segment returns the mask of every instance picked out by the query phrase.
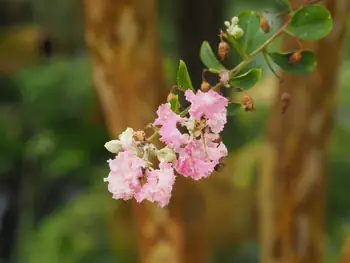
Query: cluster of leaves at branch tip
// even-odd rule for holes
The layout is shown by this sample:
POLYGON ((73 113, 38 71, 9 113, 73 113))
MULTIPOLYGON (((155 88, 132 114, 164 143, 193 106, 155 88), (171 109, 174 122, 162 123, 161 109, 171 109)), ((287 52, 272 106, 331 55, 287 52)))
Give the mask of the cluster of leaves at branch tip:
MULTIPOLYGON (((240 13, 229 21, 224 22, 224 29, 219 30, 219 40, 217 57, 207 40, 203 42, 199 51, 199 56, 205 68, 202 75, 202 82, 199 88, 194 87, 185 62, 181 60, 178 66, 176 84, 171 90, 167 98, 167 102, 160 105, 157 111, 157 119, 148 127, 154 131, 148 138, 143 130, 134 132, 132 128, 128 128, 116 139, 105 144, 105 148, 116 155, 114 159, 109 161, 111 172, 105 180, 109 183, 108 188, 115 199, 122 199, 126 200, 134 198, 139 202, 146 200, 157 203, 163 207, 169 203, 173 186, 176 176, 183 176, 198 180, 206 177, 223 166, 223 159, 228 153, 225 142, 221 140, 220 134, 224 129, 228 117, 243 111, 254 111, 255 107, 253 98, 247 94, 247 90, 255 86, 262 76, 262 68, 249 68, 250 63, 258 54, 262 54, 267 65, 274 75, 278 77, 272 62, 282 70, 292 74, 302 75, 312 73, 316 66, 316 56, 311 50, 303 50, 301 43, 299 49, 283 53, 270 50, 270 44, 282 34, 288 34, 295 38, 298 43, 302 40, 316 40, 327 36, 334 27, 330 13, 324 6, 315 4, 304 4, 295 10, 290 10, 287 21, 279 28, 273 28, 262 14, 249 10, 240 13), (222 61, 227 60, 232 49, 242 58, 242 62, 230 69, 223 66, 222 61), (220 88, 226 88, 239 93, 242 98, 238 101, 233 101, 220 93, 220 88), (216 75, 218 81, 215 85, 208 82, 204 77, 204 73, 216 75), (184 109, 180 106, 179 96, 183 93, 189 106, 184 109), (152 142, 158 138, 165 146, 159 150, 152 142), (158 159, 158 163, 154 163, 148 158, 152 155, 158 159)), ((291 101, 290 93, 283 93, 281 99, 281 112, 285 113, 291 101)))

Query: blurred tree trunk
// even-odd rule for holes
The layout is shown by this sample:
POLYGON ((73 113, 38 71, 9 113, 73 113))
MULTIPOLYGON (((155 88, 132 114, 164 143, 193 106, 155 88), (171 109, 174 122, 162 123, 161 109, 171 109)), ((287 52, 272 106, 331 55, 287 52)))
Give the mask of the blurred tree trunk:
MULTIPOLYGON (((287 263, 291 262, 320 263, 324 262, 325 240, 325 210, 327 161, 328 143, 333 124, 333 117, 337 102, 338 71, 342 60, 342 50, 345 31, 346 9, 347 0, 333 0, 326 3, 331 12, 334 20, 334 28, 330 35, 320 41, 303 43, 303 48, 315 50, 318 60, 318 65, 316 70, 313 74, 305 76, 293 76, 286 73, 283 76, 284 81, 280 86, 277 102, 272 111, 262 168, 259 197, 261 220, 260 229, 262 248, 262 263, 287 263), (285 114, 281 114, 281 105, 280 100, 282 92, 288 92, 291 96, 291 102, 285 114)), ((286 36, 284 44, 285 51, 297 48, 296 41, 286 36)), ((297 8, 305 0, 292 0, 292 5, 297 8)))
POLYGON ((350 236, 348 236, 345 241, 343 246, 340 259, 339 263, 346 263, 350 262, 350 236))
MULTIPOLYGON (((158 13, 156 0, 125 0, 121 1, 107 0, 100 1, 90 0, 85 0, 86 36, 86 41, 93 58, 93 75, 95 84, 101 103, 108 129, 113 138, 128 126, 137 129, 141 129, 155 117, 155 111, 160 102, 166 99, 166 92, 163 79, 161 57, 159 52, 158 33, 158 13)), ((121 219, 119 214, 126 215, 130 207, 130 202, 126 204, 121 204, 116 217, 119 221, 112 219, 111 230, 115 229, 119 232, 112 231, 111 235, 115 235, 114 239, 120 239, 121 250, 131 250, 127 247, 133 244, 132 234, 137 234, 139 238, 140 258, 139 262, 147 263, 166 262, 181 262, 181 253, 182 235, 176 215, 170 215, 169 210, 157 208, 155 204, 145 202, 141 205, 133 203, 134 220, 137 225, 137 229, 132 228, 129 215, 121 219)))

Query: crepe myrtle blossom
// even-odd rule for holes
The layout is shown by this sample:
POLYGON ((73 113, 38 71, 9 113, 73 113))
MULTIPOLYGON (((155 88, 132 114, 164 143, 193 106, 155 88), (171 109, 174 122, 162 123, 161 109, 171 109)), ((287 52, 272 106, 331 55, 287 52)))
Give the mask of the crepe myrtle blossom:
POLYGON ((191 104, 189 111, 190 115, 194 117, 197 120, 201 120, 202 117, 206 117, 208 125, 214 133, 218 133, 222 131, 227 121, 227 116, 226 118, 227 113, 228 99, 222 96, 216 92, 212 90, 205 92, 198 90, 196 94, 192 90, 188 90, 184 93, 186 98, 191 104))
POLYGON ((213 134, 205 134, 204 137, 198 139, 194 139, 188 143, 186 147, 182 149, 179 153, 179 157, 174 163, 176 171, 186 177, 190 177, 196 180, 207 177, 213 172, 215 168, 219 163, 220 159, 228 154, 226 146, 221 142, 219 143, 215 142, 217 135, 213 134))
POLYGON ((117 156, 108 161, 110 170, 108 177, 104 179, 108 184, 108 189, 112 194, 112 198, 128 200, 134 197, 138 203, 146 200, 153 202, 164 208, 169 202, 175 181, 175 172, 180 176, 189 177, 195 180, 205 178, 212 174, 219 164, 221 159, 228 154, 225 145, 221 142, 219 134, 226 122, 228 99, 212 90, 206 92, 187 90, 184 95, 190 105, 187 113, 181 115, 172 111, 170 103, 161 104, 157 111, 157 117, 152 125, 154 129, 160 136, 159 140, 166 145, 159 149, 145 137, 144 131, 135 131, 129 127, 118 136, 118 140, 111 140, 105 144, 106 149, 117 156))
POLYGON ((114 199, 119 199, 128 200, 132 198, 134 194, 140 191, 141 185, 139 180, 142 176, 142 170, 145 166, 144 160, 127 151, 123 152, 120 152, 115 158, 108 161, 110 170, 109 176, 103 180, 108 183, 108 189, 112 194, 114 199))
POLYGON ((159 128, 160 141, 168 145, 169 147, 177 149, 181 147, 187 141, 188 137, 186 134, 182 134, 177 128, 177 124, 184 120, 184 118, 180 117, 178 114, 174 113, 171 109, 170 103, 166 103, 159 106, 157 113, 158 118, 154 121, 153 126, 161 126, 160 130, 159 128))
POLYGON ((175 180, 175 171, 184 176, 197 180, 207 177, 213 172, 220 159, 227 155, 227 149, 222 142, 216 142, 218 135, 226 122, 226 109, 228 100, 214 91, 203 92, 199 90, 197 92, 187 91, 184 96, 191 104, 189 111, 190 117, 182 117, 171 110, 171 105, 167 103, 160 105, 157 111, 157 117, 152 126, 159 126, 160 141, 167 145, 159 151, 153 144, 139 136, 140 132, 135 132, 132 128, 128 128, 118 136, 118 140, 111 140, 105 144, 106 149, 117 156, 109 161, 110 173, 105 180, 108 184, 108 190, 112 193, 113 198, 127 200, 134 197, 139 203, 145 200, 156 202, 162 207, 168 204, 175 180), (150 158, 153 154, 160 163, 158 169, 154 169, 150 158), (178 127, 178 123, 186 128, 188 133, 181 133, 178 127))
POLYGON ((141 202, 146 199, 151 202, 157 202, 160 207, 164 207, 164 206, 168 205, 171 195, 175 179, 174 169, 172 167, 170 163, 164 162, 160 162, 159 169, 146 171, 145 176, 147 181, 135 195, 136 202, 141 202))

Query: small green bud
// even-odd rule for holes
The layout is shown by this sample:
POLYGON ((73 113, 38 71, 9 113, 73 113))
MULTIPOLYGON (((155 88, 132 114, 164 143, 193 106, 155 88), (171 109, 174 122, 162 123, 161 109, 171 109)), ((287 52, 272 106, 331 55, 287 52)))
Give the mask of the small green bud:
POLYGON ((123 147, 122 148, 122 144, 121 141, 117 140, 112 140, 104 144, 104 146, 109 152, 117 154, 121 151, 123 147))

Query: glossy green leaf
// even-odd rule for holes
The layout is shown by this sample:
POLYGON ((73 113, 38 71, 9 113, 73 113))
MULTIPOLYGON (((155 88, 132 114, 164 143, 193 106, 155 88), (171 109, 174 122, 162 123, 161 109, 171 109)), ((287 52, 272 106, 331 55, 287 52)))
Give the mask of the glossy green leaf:
POLYGON ((232 116, 237 114, 242 107, 243 106, 239 103, 231 102, 228 104, 227 111, 227 116, 232 116))
POLYGON ((221 71, 222 70, 226 70, 226 69, 219 61, 215 55, 210 45, 207 41, 204 41, 200 49, 200 56, 201 60, 206 67, 212 72, 217 73, 221 71))
POLYGON ((309 74, 313 72, 317 64, 316 58, 315 54, 311 51, 302 51, 301 54, 301 60, 295 63, 294 64, 290 62, 290 58, 293 54, 293 52, 285 53, 268 53, 272 60, 285 71, 296 75, 309 74))
POLYGON ((243 50, 243 46, 237 42, 238 41, 234 39, 234 37, 226 33, 224 33, 223 36, 229 43, 231 47, 233 47, 242 58, 246 57, 245 56, 245 51, 243 50))
POLYGON ((314 40, 322 38, 329 34, 333 27, 333 24, 330 12, 327 8, 321 5, 310 5, 302 8, 295 12, 292 18, 291 22, 286 31, 290 34, 298 38, 308 40, 314 40))
POLYGON ((177 73, 177 85, 183 87, 185 91, 189 89, 194 90, 191 80, 191 79, 188 72, 187 67, 184 61, 180 60, 180 61, 177 73))
POLYGON ((245 52, 249 52, 252 45, 253 45, 254 39, 260 27, 260 18, 257 12, 247 10, 242 12, 238 15, 239 21, 238 25, 243 29, 244 33, 242 37, 240 39, 236 40, 241 47, 242 51, 245 52))
POLYGON ((179 99, 178 95, 176 95, 168 101, 171 105, 171 110, 176 113, 179 113, 180 103, 179 104, 179 99))
POLYGON ((238 76, 234 77, 229 80, 229 84, 232 86, 236 86, 240 87, 244 89, 249 89, 251 88, 260 80, 262 73, 261 69, 258 69, 254 68, 245 73, 238 76))

